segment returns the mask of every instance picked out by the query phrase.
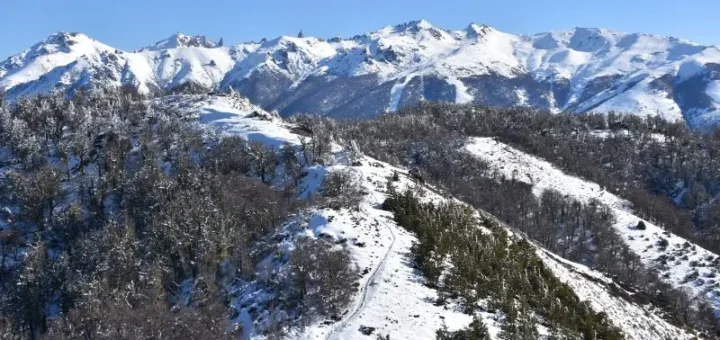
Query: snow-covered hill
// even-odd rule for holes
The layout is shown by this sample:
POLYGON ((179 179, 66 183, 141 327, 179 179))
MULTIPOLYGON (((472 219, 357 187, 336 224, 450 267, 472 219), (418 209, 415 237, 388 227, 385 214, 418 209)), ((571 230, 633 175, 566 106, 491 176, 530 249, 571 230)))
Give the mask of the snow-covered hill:
POLYGON ((546 190, 553 190, 583 202, 588 202, 592 199, 598 200, 610 208, 615 217, 614 228, 633 252, 637 254, 647 267, 657 269, 661 274, 661 278, 670 284, 708 302, 716 312, 720 309, 720 285, 717 280, 719 256, 632 214, 630 203, 605 190, 599 185, 564 173, 548 162, 490 138, 474 138, 466 147, 468 151, 487 162, 495 170, 507 176, 532 185, 534 193, 539 195, 546 190), (641 219, 646 224, 646 230, 640 230, 635 227, 641 219))
MULTIPOLYGON (((326 239, 350 250, 354 264, 363 272, 358 291, 347 313, 338 322, 318 322, 288 335, 292 338, 305 339, 368 339, 360 330, 372 330, 372 337, 389 335, 393 339, 434 339, 436 331, 446 325, 451 331, 467 326, 473 318, 452 304, 441 306, 436 305, 437 291, 423 284, 423 278, 409 259, 411 248, 417 237, 396 224, 391 213, 379 209, 387 195, 387 182, 396 172, 399 176, 394 185, 398 191, 419 186, 424 200, 439 202, 454 200, 432 188, 418 182, 404 169, 361 155, 350 156, 351 152, 336 145, 327 164, 308 167, 300 192, 302 196, 316 194, 324 177, 329 173, 340 171, 351 171, 365 193, 358 209, 344 209, 336 210, 320 207, 311 210, 288 225, 285 234, 326 239)), ((621 329, 627 339, 692 339, 694 335, 667 322, 651 307, 627 299, 632 293, 625 292, 610 279, 599 273, 555 256, 538 246, 537 255, 559 279, 570 286, 581 300, 587 302, 595 311, 607 313, 612 324, 621 329)), ((292 126, 252 105, 246 99, 233 96, 171 96, 156 100, 156 105, 171 105, 173 109, 188 113, 187 117, 224 133, 240 135, 273 147, 287 143, 297 145, 299 137, 293 133, 292 126)), ((257 296, 249 293, 239 295, 234 303, 238 310, 238 321, 243 322, 244 338, 262 338, 264 322, 249 318, 257 296)), ((478 312, 494 340, 499 338, 503 317, 499 312, 478 312)), ((292 241, 284 245, 292 250, 292 241)), ((645 232, 652 234, 652 227, 645 232)))
POLYGON ((278 110, 284 115, 306 112, 344 117, 372 116, 425 100, 507 106, 529 106, 556 111, 625 111, 643 115, 658 115, 671 120, 686 120, 691 127, 707 128, 719 121, 720 90, 720 49, 715 46, 704 46, 676 38, 645 34, 630 34, 601 29, 580 28, 530 35, 512 35, 487 26, 472 24, 462 30, 445 30, 422 20, 384 28, 348 39, 336 38, 331 39, 284 37, 227 47, 200 36, 174 35, 137 52, 120 51, 81 34, 59 33, 0 63, 0 88, 12 97, 83 86, 118 86, 125 84, 136 86, 143 92, 166 90, 189 84, 209 89, 233 87, 267 110, 278 110))

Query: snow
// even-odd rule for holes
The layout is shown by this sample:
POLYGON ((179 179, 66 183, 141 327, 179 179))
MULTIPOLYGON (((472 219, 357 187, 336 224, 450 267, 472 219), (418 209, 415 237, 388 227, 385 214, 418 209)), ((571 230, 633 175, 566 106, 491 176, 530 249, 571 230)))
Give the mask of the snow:
POLYGON ((240 136, 250 141, 260 142, 269 147, 279 149, 286 144, 299 145, 300 141, 298 136, 290 131, 291 126, 282 122, 276 115, 266 112, 261 108, 250 103, 247 99, 236 95, 218 96, 169 96, 159 99, 156 104, 179 109, 188 114, 195 115, 198 122, 208 129, 223 134, 240 136))
MULTIPOLYGON (((528 75, 540 81, 567 80, 571 85, 570 101, 548 108, 553 111, 594 109, 601 112, 628 111, 646 115, 659 114, 670 120, 681 120, 684 116, 670 94, 647 87, 649 82, 661 76, 670 75, 680 82, 706 70, 705 64, 720 62, 720 48, 711 46, 704 46, 676 38, 645 34, 631 34, 603 29, 579 28, 529 35, 508 34, 487 26, 472 24, 461 30, 448 30, 436 27, 424 20, 388 27, 348 39, 325 40, 311 37, 303 38, 283 36, 260 43, 245 43, 230 47, 222 47, 203 36, 189 36, 179 33, 137 52, 123 52, 80 34, 58 33, 31 48, 0 63, 0 89, 8 90, 21 85, 29 86, 20 94, 29 94, 51 91, 60 78, 64 87, 83 86, 93 81, 112 86, 132 83, 145 92, 157 89, 167 90, 187 82, 193 82, 211 89, 234 84, 260 69, 276 73, 291 81, 290 90, 310 77, 328 78, 376 75, 378 85, 388 82, 394 83, 388 110, 395 111, 403 84, 414 76, 432 75, 445 80, 456 88, 456 103, 467 103, 473 101, 461 79, 483 75, 498 75, 509 78, 528 75), (603 77, 619 77, 612 89, 596 94, 588 100, 583 97, 585 86, 592 81, 603 77), (72 67, 65 67, 83 57, 88 62, 72 67)), ((700 123, 714 120, 716 108, 700 112, 700 123)))
POLYGON ((464 104, 472 102, 474 98, 471 94, 468 93, 468 89, 462 81, 456 78, 448 78, 447 81, 454 86, 456 91, 456 95, 455 102, 460 104, 464 104))
POLYGON ((720 103, 720 81, 712 81, 708 86, 706 90, 706 92, 716 103, 720 103))
MULTIPOLYGON (((335 155, 335 163, 327 166, 315 166, 309 169, 304 184, 304 193, 318 192, 324 176, 333 171, 353 171, 366 193, 358 211, 319 209, 306 218, 302 228, 304 235, 343 244, 350 251, 354 264, 360 269, 367 269, 360 282, 360 289, 347 313, 340 322, 329 325, 319 322, 303 330, 297 330, 289 336, 299 339, 368 339, 358 330, 364 326, 376 328, 373 335, 389 335, 393 339, 432 339, 438 329, 446 326, 451 330, 463 329, 471 320, 471 316, 462 313, 457 306, 435 306, 436 291, 425 286, 421 274, 409 263, 410 248, 415 240, 414 236, 395 224, 391 213, 378 209, 386 197, 386 182, 396 171, 400 176, 400 181, 395 183, 398 190, 416 186, 405 170, 364 156, 359 159, 361 165, 351 166, 342 153, 335 155)), ((607 288, 611 280, 587 268, 562 260, 538 247, 538 254, 558 278, 572 287, 583 301, 588 301, 593 309, 607 313, 611 321, 625 332, 629 339, 655 339, 669 337, 677 339, 691 339, 690 335, 667 323, 648 309, 611 294, 607 288)), ((496 340, 499 335, 502 317, 486 312, 478 312, 496 340)), ((562 177, 559 181, 571 187, 579 187, 586 197, 600 188, 576 179, 562 177)), ((429 187, 423 199, 431 201, 448 201, 429 187)), ((607 194, 604 202, 621 207, 626 203, 607 194)), ((532 174, 548 171, 547 166, 531 167, 532 174)), ((548 183, 544 179, 536 183, 548 183)), ((648 225, 648 233, 654 226, 648 225)))
MULTIPOLYGON (((345 164, 337 164, 326 168, 329 172, 349 169, 356 173, 368 195, 363 199, 358 212, 346 210, 339 211, 321 210, 309 221, 308 232, 315 237, 325 237, 335 241, 348 239, 350 244, 363 244, 363 246, 349 246, 355 264, 360 268, 368 268, 368 274, 363 276, 360 291, 349 311, 340 322, 329 326, 320 324, 309 328, 305 331, 291 337, 299 339, 368 339, 358 330, 363 326, 376 328, 372 336, 389 334, 391 339, 434 339, 436 331, 446 325, 452 330, 464 328, 472 321, 472 317, 462 313, 459 308, 433 305, 438 293, 423 284, 422 275, 413 268, 410 258, 410 249, 416 237, 395 224, 391 213, 379 209, 386 196, 386 183, 396 170, 400 175, 400 180, 397 184, 399 190, 416 185, 407 177, 407 171, 364 156, 360 160, 361 166, 349 166, 345 164)), ((492 314, 488 316, 489 327, 493 327, 492 314)))
MULTIPOLYGON (((207 48, 182 46, 169 50, 148 50, 137 53, 146 64, 142 66, 142 70, 134 68, 137 73, 133 73, 148 83, 154 82, 160 88, 171 88, 187 82, 193 82, 211 89, 215 88, 222 80, 225 74, 231 70, 235 63, 230 54, 230 49, 226 47, 207 48), (152 70, 152 74, 147 74, 147 70, 152 70)), ((135 62, 141 61, 135 58, 135 62)))
POLYGON ((519 99, 518 104, 518 106, 527 106, 528 104, 528 95, 526 90, 521 88, 519 88, 514 91, 519 99))
POLYGON ((678 81, 682 81, 692 77, 704 71, 703 65, 709 63, 717 63, 718 58, 720 58, 720 47, 716 46, 712 46, 704 49, 699 53, 690 58, 683 59, 681 64, 678 67, 677 73, 678 81))
MULTIPOLYGON (((622 329, 627 339, 695 339, 695 336, 675 327, 657 315, 657 311, 630 302, 620 297, 615 293, 611 292, 607 287, 613 285, 612 280, 584 266, 567 261, 553 254, 538 247, 537 253, 547 267, 564 283, 570 286, 580 300, 588 302, 593 310, 605 312, 609 321, 617 327, 622 329)), ((624 291, 619 286, 614 289, 624 291)), ((623 291, 628 295, 632 293, 623 291)))
MULTIPOLYGON (((391 213, 379 209, 386 198, 387 181, 396 171, 401 179, 394 183, 398 191, 418 185, 407 175, 407 171, 362 155, 351 162, 346 151, 337 150, 328 165, 315 165, 304 169, 307 173, 300 186, 300 196, 306 197, 318 194, 323 179, 328 173, 336 171, 351 171, 366 193, 357 210, 316 208, 306 214, 295 218, 288 230, 293 230, 296 234, 330 241, 339 244, 349 250, 354 264, 358 269, 368 271, 360 280, 360 288, 347 312, 339 322, 328 325, 321 320, 303 329, 294 329, 288 337, 296 339, 368 339, 358 330, 363 326, 376 328, 372 336, 389 334, 392 339, 434 339, 436 331, 444 326, 451 330, 464 329, 472 320, 472 316, 464 314, 460 308, 454 305, 436 306, 437 292, 423 284, 422 275, 412 266, 410 249, 416 238, 395 223, 391 213)), ((199 123, 213 129, 219 127, 222 133, 237 135, 260 141, 272 147, 288 142, 297 144, 298 136, 291 133, 290 126, 278 119, 264 120, 246 115, 257 108, 244 99, 236 97, 170 96, 158 104, 169 105, 187 113, 195 112, 199 123)), ((243 326, 244 338, 261 338, 263 323, 253 323, 247 308, 269 297, 252 285, 243 285, 234 288, 239 295, 233 302, 239 312, 237 319, 243 326)), ((498 334, 500 325, 495 314, 480 313, 492 334, 498 334)), ((428 200, 447 200, 431 191, 427 191, 424 198, 428 200)), ((266 312, 265 319, 274 317, 266 312)))
MULTIPOLYGON (((456 306, 438 307, 431 304, 437 296, 437 292, 422 284, 422 276, 409 264, 410 249, 415 237, 395 224, 390 213, 377 209, 386 197, 385 191, 387 179, 396 171, 400 176, 400 181, 395 183, 398 190, 417 186, 404 170, 363 156, 360 166, 350 167, 340 164, 329 167, 327 171, 337 171, 348 168, 356 172, 367 194, 363 201, 359 212, 341 211, 322 211, 309 223, 311 235, 318 237, 322 235, 336 241, 346 238, 354 243, 363 242, 367 247, 350 247, 355 262, 361 268, 371 268, 369 274, 363 278, 360 295, 346 317, 339 323, 329 327, 322 325, 314 327, 296 337, 300 339, 368 339, 358 330, 363 326, 376 327, 374 335, 390 335, 390 339, 434 339, 436 330, 445 325, 452 330, 463 328, 469 324, 471 317, 460 312, 456 306)), ((537 253, 559 279, 569 285, 583 301, 587 301, 595 311, 607 313, 610 321, 624 332, 628 339, 693 339, 692 335, 679 329, 657 316, 657 311, 636 304, 612 294, 607 287, 613 281, 590 269, 556 257, 538 246, 537 253)), ((480 311, 479 315, 488 327, 493 339, 497 339, 500 331, 502 316, 480 311)), ((457 201, 443 197, 431 188, 425 188, 423 200, 437 202, 457 201)))
POLYGON ((548 162, 520 151, 491 138, 473 138, 466 148, 469 152, 489 163, 492 168, 509 177, 514 175, 517 180, 533 185, 533 193, 539 196, 544 190, 554 190, 582 202, 588 202, 592 199, 596 199, 610 208, 616 219, 614 227, 631 250, 638 255, 645 265, 651 268, 658 267, 661 273, 661 278, 675 287, 689 292, 694 296, 705 299, 716 311, 720 311, 720 288, 715 277, 716 271, 709 262, 718 257, 711 252, 634 215, 629 202, 601 188, 598 184, 565 174, 548 162), (657 260, 662 255, 675 256, 674 260, 668 261, 666 266, 658 266, 657 260), (634 227, 643 220, 647 230, 638 230, 634 227), (667 240, 668 246, 664 249, 657 244, 661 240, 667 240), (688 275, 696 271, 698 275, 697 279, 687 280, 688 275))
POLYGON ((84 56, 95 55, 105 52, 113 51, 113 48, 92 39, 84 35, 61 32, 52 35, 42 42, 19 54, 11 57, 0 65, 0 69, 5 69, 6 74, 0 80, 0 89, 8 89, 17 85, 37 80, 57 68, 66 66, 84 56))
MULTIPOLYGON (((607 93, 607 97, 594 99, 599 100, 608 99, 598 107, 592 109, 592 111, 606 113, 611 111, 620 112, 633 112, 638 114, 651 116, 657 115, 666 120, 671 121, 682 121, 684 117, 681 109, 675 101, 665 92, 660 92, 656 90, 651 90, 648 86, 652 79, 644 79, 630 89, 622 89, 615 93, 607 93)), ((582 105, 580 110, 585 109, 582 105)), ((591 101, 588 105, 592 105, 591 101)))
POLYGON ((4 74, 0 80, 0 89, 8 90, 18 85, 42 82, 27 94, 48 92, 54 88, 59 78, 67 86, 87 86, 90 79, 88 73, 92 73, 110 86, 119 86, 123 84, 130 84, 138 86, 142 92, 148 92, 151 88, 168 89, 190 81, 211 89, 216 88, 224 77, 235 65, 234 55, 238 54, 232 48, 222 47, 210 47, 209 43, 196 46, 186 46, 181 43, 171 44, 162 44, 155 48, 146 49, 139 52, 129 53, 108 46, 81 34, 57 33, 40 43, 0 64, 0 74, 4 74))
POLYGON ((398 110, 400 101, 402 97, 402 94, 408 82, 413 78, 408 76, 396 82, 391 89, 391 100, 390 107, 389 111, 393 112, 398 110))
POLYGON ((176 48, 181 47, 206 47, 211 48, 216 46, 216 43, 212 42, 211 40, 204 36, 189 36, 179 32, 177 33, 146 48, 146 49, 151 50, 160 50, 176 48))
MULTIPOLYGON (((317 194, 326 175, 335 171, 351 171, 367 193, 357 210, 316 208, 305 214, 291 218, 288 229, 298 237, 302 235, 341 244, 349 250, 354 265, 360 270, 367 270, 360 280, 360 288, 349 309, 340 322, 328 325, 321 320, 303 329, 294 329, 289 336, 295 339, 368 339, 359 330, 361 326, 376 327, 374 334, 390 335, 392 339, 434 339, 436 331, 445 325, 451 330, 463 329, 472 321, 472 317, 463 313, 457 306, 434 306, 438 292, 423 285, 422 275, 411 265, 410 249, 416 237, 395 224, 392 214, 379 209, 387 196, 386 184, 396 171, 400 176, 400 181, 395 183, 399 191, 415 186, 406 171, 364 156, 356 159, 361 165, 350 161, 346 152, 338 148, 328 165, 314 165, 304 169, 307 173, 300 186, 300 197, 309 197, 317 194)), ((184 95, 163 97, 154 103, 177 109, 212 130, 218 129, 221 134, 236 135, 261 142, 270 147, 281 147, 284 143, 299 144, 299 137, 291 132, 291 126, 238 96, 192 96, 184 95), (257 110, 272 119, 260 119, 249 114, 257 110)), ((237 297, 232 301, 239 313, 235 321, 243 324, 243 338, 261 338, 264 321, 253 322, 248 309, 269 298, 266 292, 252 284, 244 284, 233 288, 237 297)), ((500 331, 494 314, 482 313, 493 335, 500 331)), ((445 198, 429 193, 427 199, 440 200, 445 198)), ((263 321, 277 316, 266 311, 263 321)), ((292 249, 292 244, 285 244, 285 248, 292 249)))

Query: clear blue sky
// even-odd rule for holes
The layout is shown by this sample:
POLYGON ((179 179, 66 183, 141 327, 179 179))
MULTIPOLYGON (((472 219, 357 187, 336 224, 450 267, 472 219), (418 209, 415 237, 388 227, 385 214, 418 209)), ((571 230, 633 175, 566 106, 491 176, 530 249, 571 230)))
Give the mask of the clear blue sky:
POLYGON ((720 44, 720 32, 718 22, 720 15, 720 0, 601 0, 503 0, 497 1, 475 0, 295 0, 233 1, 205 0, 199 1, 177 0, 25 0, 21 1, 4 1, 0 6, 0 60, 21 51, 56 31, 79 31, 112 46, 126 50, 138 49, 179 31, 188 34, 202 34, 214 39, 224 38, 226 44, 295 34, 301 29, 308 35, 324 37, 349 36, 374 30, 383 26, 423 18, 438 26, 454 29, 462 28, 471 22, 487 24, 510 33, 533 33, 572 27, 602 27, 631 32, 644 32, 675 36, 707 44, 720 44))

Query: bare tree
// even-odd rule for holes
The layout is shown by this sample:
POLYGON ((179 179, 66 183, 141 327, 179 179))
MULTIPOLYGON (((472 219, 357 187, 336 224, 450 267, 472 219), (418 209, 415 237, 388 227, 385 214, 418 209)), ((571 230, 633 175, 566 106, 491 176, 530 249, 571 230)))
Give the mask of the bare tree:
POLYGON ((305 238, 298 241, 291 258, 290 273, 296 299, 300 302, 301 307, 308 311, 331 317, 338 317, 350 301, 354 290, 353 285, 357 278, 357 274, 353 268, 347 251, 328 244, 322 241, 305 238))
POLYGON ((344 170, 330 172, 326 177, 323 183, 322 190, 323 195, 328 199, 330 204, 335 208, 354 208, 358 206, 363 196, 358 175, 353 169, 342 169, 344 170))

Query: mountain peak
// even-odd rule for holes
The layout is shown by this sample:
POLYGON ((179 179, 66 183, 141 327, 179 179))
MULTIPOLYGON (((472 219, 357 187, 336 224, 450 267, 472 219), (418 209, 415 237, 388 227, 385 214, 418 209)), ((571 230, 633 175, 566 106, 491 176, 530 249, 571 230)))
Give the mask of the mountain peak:
POLYGON ((75 32, 69 32, 60 31, 51 34, 46 38, 25 51, 26 55, 23 57, 28 57, 30 58, 43 55, 47 55, 57 53, 70 53, 73 51, 84 51, 97 46, 103 45, 86 35, 75 32))
POLYGON ((169 37, 154 44, 146 49, 153 50, 157 50, 174 48, 183 47, 200 47, 211 48, 217 46, 216 43, 205 36, 201 35, 192 36, 177 32, 169 37))
POLYGON ((483 36, 492 31, 494 31, 494 28, 487 25, 483 24, 470 23, 466 29, 466 33, 467 32, 469 36, 475 36, 473 37, 483 36))
POLYGON ((422 19, 416 20, 394 26, 394 30, 397 32, 408 31, 413 31, 415 32, 424 30, 428 30, 434 28, 434 27, 429 21, 422 19))
POLYGON ((433 25, 428 21, 424 19, 419 19, 421 20, 412 21, 409 23, 413 26, 419 29, 428 29, 433 27, 433 25))
POLYGON ((72 46, 77 44, 84 40, 92 40, 91 38, 83 34, 75 32, 68 32, 60 31, 51 34, 44 40, 39 44, 46 45, 56 45, 61 47, 68 46, 72 46))

